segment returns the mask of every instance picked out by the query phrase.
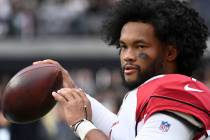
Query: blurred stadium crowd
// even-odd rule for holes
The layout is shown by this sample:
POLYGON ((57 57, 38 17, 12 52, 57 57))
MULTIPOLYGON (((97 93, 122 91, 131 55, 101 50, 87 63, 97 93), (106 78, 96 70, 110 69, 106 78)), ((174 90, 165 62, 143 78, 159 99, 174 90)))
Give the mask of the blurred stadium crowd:
POLYGON ((101 23, 105 13, 108 8, 113 4, 115 0, 0 0, 0 36, 3 37, 7 36, 12 37, 34 37, 41 36, 64 35, 75 35, 92 34, 90 35, 98 34, 101 23))
MULTIPOLYGON (((15 38, 21 39, 51 37, 58 37, 58 38, 75 36, 79 38, 82 36, 90 36, 95 37, 99 36, 102 23, 107 10, 118 0, 0 0, 0 40, 15 38)), ((71 74, 78 85, 84 89, 88 93, 97 98, 97 99, 111 110, 116 113, 118 109, 126 90, 121 84, 121 79, 119 65, 109 68, 108 69, 105 64, 103 67, 97 68, 97 70, 83 67, 81 68, 75 68, 71 69, 71 74)), ((5 120, 1 113, 0 116, 0 140, 78 140, 78 139, 65 123, 63 114, 58 105, 42 119, 34 123, 22 125, 16 124, 11 124, 5 120)), ((210 87, 210 58, 208 54, 201 65, 200 69, 195 72, 194 77, 203 81, 210 87)), ((210 19, 209 12, 210 0, 189 0, 194 8, 196 8, 205 19, 208 26, 210 29, 210 19)), ((14 73, 14 70, 13 73, 0 73, 0 92, 2 93, 5 85, 14 73)))
MULTIPOLYGON (((102 22, 103 18, 106 13, 107 9, 113 5, 116 0, 0 0, 0 37, 30 37, 60 35, 97 35, 102 22)), ((191 2, 193 7, 195 7, 206 20, 209 26, 210 22, 209 10, 210 0, 187 0, 191 2)))

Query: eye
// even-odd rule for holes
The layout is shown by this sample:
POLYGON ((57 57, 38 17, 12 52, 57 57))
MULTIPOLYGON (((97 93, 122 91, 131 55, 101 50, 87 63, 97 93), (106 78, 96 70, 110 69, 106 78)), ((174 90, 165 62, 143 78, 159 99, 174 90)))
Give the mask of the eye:
POLYGON ((147 46, 143 44, 138 44, 137 47, 140 48, 145 48, 147 46))
POLYGON ((127 48, 127 46, 125 44, 121 43, 117 46, 117 48, 119 51, 119 56, 121 52, 121 51, 127 48))
POLYGON ((118 48, 119 50, 127 48, 128 47, 124 44, 121 44, 121 43, 117 46, 117 50, 118 48))

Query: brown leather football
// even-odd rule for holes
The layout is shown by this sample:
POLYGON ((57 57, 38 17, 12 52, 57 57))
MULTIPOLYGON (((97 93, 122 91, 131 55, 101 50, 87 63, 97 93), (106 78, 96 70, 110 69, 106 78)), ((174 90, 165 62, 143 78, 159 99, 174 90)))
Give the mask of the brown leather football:
POLYGON ((39 119, 49 112, 54 106, 56 103, 52 95, 52 91, 56 91, 62 87, 62 76, 60 67, 54 64, 35 64, 37 65, 32 65, 25 68, 20 71, 10 80, 5 88, 2 98, 1 102, 2 104, 2 109, 3 113, 7 120, 14 123, 28 123, 39 119))

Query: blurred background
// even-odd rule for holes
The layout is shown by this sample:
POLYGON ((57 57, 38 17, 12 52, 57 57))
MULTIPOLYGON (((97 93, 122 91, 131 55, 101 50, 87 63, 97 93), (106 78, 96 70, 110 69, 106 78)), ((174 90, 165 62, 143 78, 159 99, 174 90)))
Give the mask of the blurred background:
MULTIPOLYGON (((71 74, 76 83, 81 87, 89 94, 97 99, 116 114, 122 99, 126 91, 121 84, 120 70, 117 50, 106 45, 101 39, 100 30, 106 11, 113 5, 116 0, 0 0, 0 92, 2 93, 5 85, 11 77, 23 68, 30 65, 35 61, 49 58, 59 61, 71 74)), ((69 128, 65 123, 63 115, 58 105, 41 120, 30 124, 24 125, 11 124, 7 122, 0 113, 0 140, 78 140, 69 128)), ((205 58, 199 69, 195 72, 195 77, 203 81, 210 86, 210 57, 210 41, 207 41, 209 47, 205 54, 205 58)), ((210 29, 210 0, 188 0, 194 8, 198 10, 205 20, 210 29)))

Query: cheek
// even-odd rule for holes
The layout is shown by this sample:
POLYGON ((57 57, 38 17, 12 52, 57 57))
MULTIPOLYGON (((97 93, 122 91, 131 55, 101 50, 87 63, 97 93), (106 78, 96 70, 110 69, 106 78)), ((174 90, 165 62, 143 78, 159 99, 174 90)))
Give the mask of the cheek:
POLYGON ((119 56, 121 67, 122 67, 125 62, 124 63, 121 53, 119 56))
POLYGON ((149 59, 149 55, 143 52, 142 52, 138 54, 138 57, 143 60, 148 60, 149 59))
POLYGON ((121 64, 125 63, 123 53, 121 51, 119 54, 119 57, 121 64))
POLYGON ((155 62, 157 58, 156 57, 158 56, 154 56, 150 54, 149 54, 146 52, 140 52, 138 55, 139 64, 140 64, 142 71, 144 71, 148 69, 150 69, 150 68, 153 64, 154 60, 155 62))
POLYGON ((154 49, 149 49, 138 53, 138 56, 139 60, 145 62, 145 63, 149 63, 157 59, 161 56, 162 56, 162 55, 161 51, 154 49))

